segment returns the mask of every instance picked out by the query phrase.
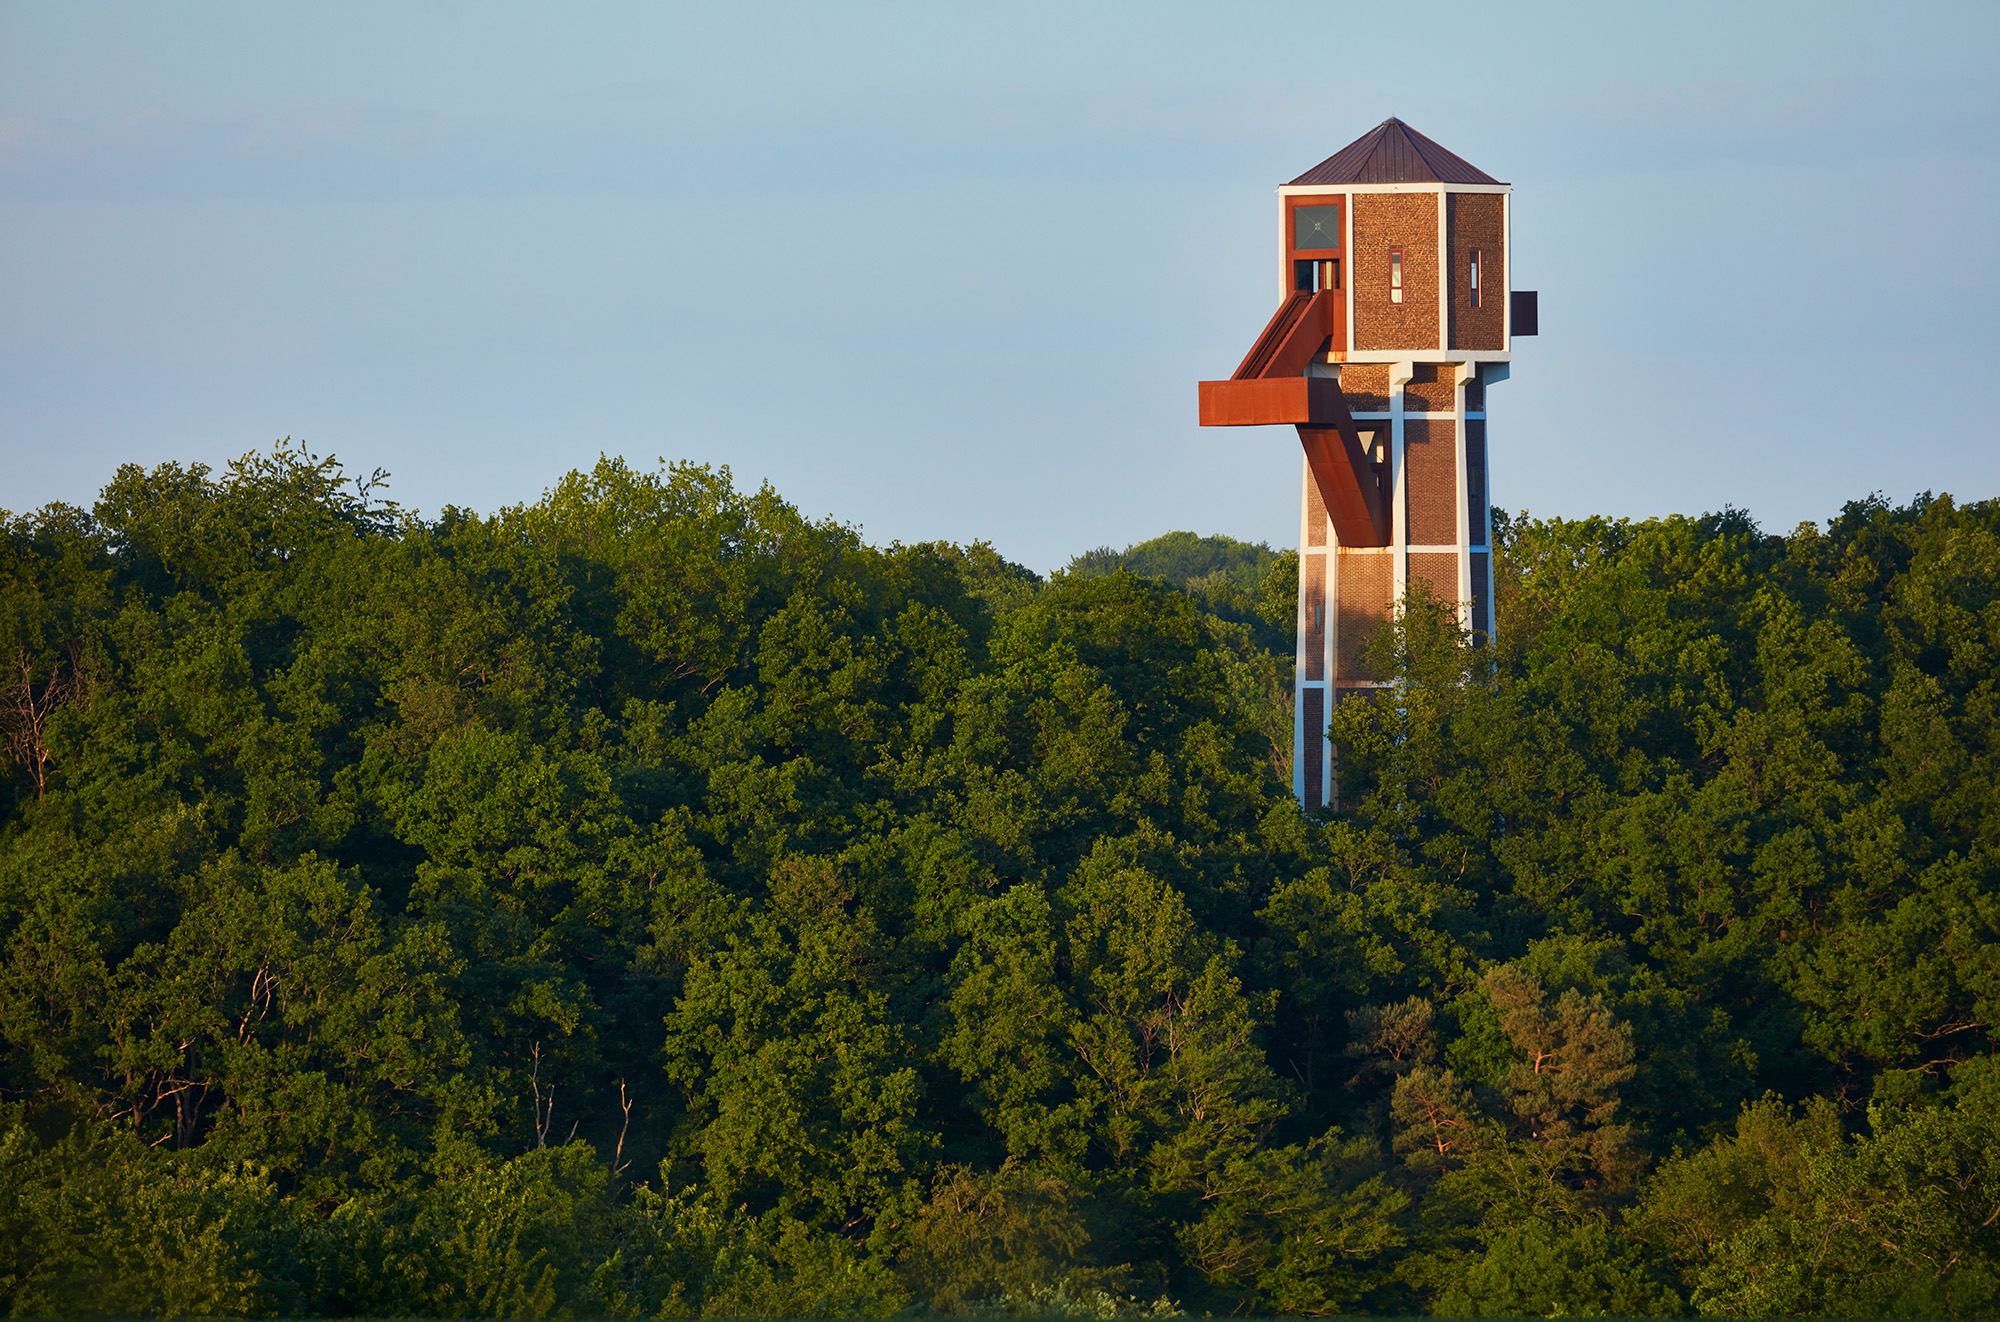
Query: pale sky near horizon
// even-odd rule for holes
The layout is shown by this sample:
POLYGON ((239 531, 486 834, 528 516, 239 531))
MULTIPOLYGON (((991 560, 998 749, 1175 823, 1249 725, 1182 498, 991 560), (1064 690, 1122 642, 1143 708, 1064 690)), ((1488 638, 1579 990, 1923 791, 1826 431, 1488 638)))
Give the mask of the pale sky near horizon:
POLYGON ((1277 302, 1276 188, 1392 114, 1514 187, 1515 286, 1540 290, 1542 336, 1517 341, 1513 379, 1491 392, 1494 500, 1535 514, 1649 516, 1741 506, 1775 532, 1872 493, 2000 497, 1992 401, 2000 355, 2000 4, 1357 5, 1029 4, 28 4, 0 3, 0 509, 89 501, 119 463, 223 462, 284 436, 395 475, 391 495, 423 511, 530 502, 565 472, 608 454, 717 463, 877 542, 981 538, 1039 570, 1179 527, 1289 545, 1297 541, 1299 448, 1289 429, 1199 429, 1194 382, 1230 372, 1277 302))

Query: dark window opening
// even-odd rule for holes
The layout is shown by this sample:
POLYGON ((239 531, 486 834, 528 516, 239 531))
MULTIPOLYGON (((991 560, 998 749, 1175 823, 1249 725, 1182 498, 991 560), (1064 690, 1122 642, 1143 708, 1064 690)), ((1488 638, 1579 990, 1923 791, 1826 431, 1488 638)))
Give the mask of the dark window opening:
POLYGON ((1295 290, 1313 292, 1339 289, 1339 260, 1294 260, 1295 290))
POLYGON ((1466 425, 1466 448, 1468 535, 1471 545, 1482 545, 1487 543, 1488 506, 1485 434, 1485 421, 1467 420, 1466 425))
POLYGON ((1391 303, 1401 303, 1403 299, 1403 264, 1404 252, 1401 247, 1392 247, 1389 251, 1389 294, 1391 303))
POLYGON ((1469 267, 1469 290, 1470 306, 1476 308, 1480 306, 1480 251, 1475 249, 1470 252, 1469 267))
POLYGON ((1512 292, 1510 309, 1511 335, 1516 336, 1536 336, 1538 332, 1538 302, 1537 291, 1525 291, 1517 290, 1512 292))
POLYGON ((1469 556, 1472 594, 1471 615, 1472 643, 1476 647, 1485 645, 1492 633, 1492 610, 1488 591, 1489 557, 1488 553, 1474 553, 1469 556))
POLYGON ((1303 758, 1301 796, 1303 804, 1310 808, 1320 807, 1326 802, 1324 789, 1325 741, 1328 722, 1325 712, 1326 691, 1319 688, 1310 688, 1301 691, 1303 758))

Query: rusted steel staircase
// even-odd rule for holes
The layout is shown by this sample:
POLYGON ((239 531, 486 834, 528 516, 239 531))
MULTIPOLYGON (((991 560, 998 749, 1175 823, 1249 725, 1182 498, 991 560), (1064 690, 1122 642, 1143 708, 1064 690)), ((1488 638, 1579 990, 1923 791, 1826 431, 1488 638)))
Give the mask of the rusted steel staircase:
POLYGON ((1366 454, 1336 379, 1303 376, 1308 365, 1338 337, 1344 343, 1343 296, 1339 290, 1292 293, 1277 310, 1230 380, 1199 382, 1200 425, 1229 426, 1288 424, 1296 426, 1309 467, 1342 546, 1388 546, 1391 532, 1386 464, 1376 463, 1366 454))
POLYGON ((1236 380, 1254 379, 1270 375, 1299 375, 1314 352, 1330 333, 1325 329, 1326 309, 1321 300, 1332 292, 1299 291, 1290 295, 1273 316, 1233 376, 1236 380), (1287 365, 1275 372, 1270 370, 1288 344, 1294 349, 1282 358, 1287 365))

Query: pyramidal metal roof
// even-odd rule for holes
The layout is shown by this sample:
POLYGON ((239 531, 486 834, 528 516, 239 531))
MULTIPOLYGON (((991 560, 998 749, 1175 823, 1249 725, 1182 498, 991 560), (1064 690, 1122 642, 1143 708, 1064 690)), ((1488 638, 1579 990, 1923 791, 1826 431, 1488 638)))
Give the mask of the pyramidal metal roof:
POLYGON ((1289 183, 1295 185, 1359 184, 1411 182, 1455 184, 1497 184, 1501 183, 1393 116, 1289 183))

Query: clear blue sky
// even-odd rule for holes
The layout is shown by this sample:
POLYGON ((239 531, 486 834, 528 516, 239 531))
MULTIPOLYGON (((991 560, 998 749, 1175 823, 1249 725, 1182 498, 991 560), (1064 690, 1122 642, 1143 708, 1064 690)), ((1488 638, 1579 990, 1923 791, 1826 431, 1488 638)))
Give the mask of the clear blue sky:
POLYGON ((1298 446, 1288 429, 1198 429, 1194 382, 1227 374, 1274 306, 1273 189, 1392 113, 1515 187, 1516 286, 1541 290, 1543 336, 1517 343, 1514 380, 1492 392, 1495 500, 1541 514, 1646 516, 1740 505, 1777 531, 1871 492, 2000 496, 1994 397, 2000 370, 2000 4, 906 4, 275 4, 0 4, 0 508, 89 501, 118 462, 226 461, 288 434, 359 469, 392 468, 395 496, 425 511, 523 502, 600 453, 718 462, 878 541, 983 538, 1038 569, 1177 527, 1288 544, 1296 537, 1298 446))

